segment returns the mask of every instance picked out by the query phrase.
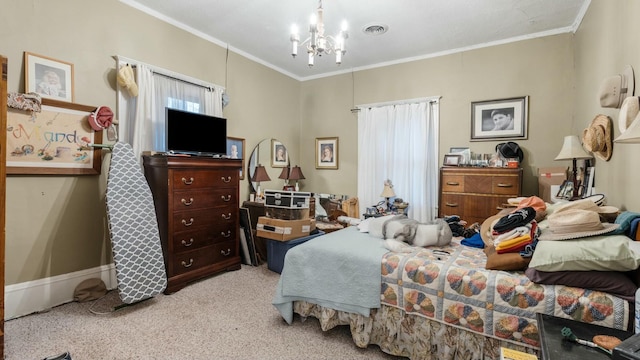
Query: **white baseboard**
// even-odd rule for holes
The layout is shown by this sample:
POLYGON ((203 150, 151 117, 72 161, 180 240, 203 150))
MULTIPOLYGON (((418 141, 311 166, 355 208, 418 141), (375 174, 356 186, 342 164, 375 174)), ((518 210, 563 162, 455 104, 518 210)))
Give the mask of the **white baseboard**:
POLYGON ((74 290, 79 283, 87 279, 94 278, 98 278, 102 279, 109 290, 117 288, 117 282, 114 264, 107 264, 99 267, 37 280, 5 286, 5 310, 4 308, 5 321, 18 317, 49 309, 53 307, 73 301, 74 290))

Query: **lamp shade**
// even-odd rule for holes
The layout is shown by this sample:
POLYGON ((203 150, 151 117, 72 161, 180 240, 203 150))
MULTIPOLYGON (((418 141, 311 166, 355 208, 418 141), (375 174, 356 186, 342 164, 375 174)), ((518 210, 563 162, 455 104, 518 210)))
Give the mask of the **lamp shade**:
POLYGON ((559 154, 558 154, 554 160, 562 160, 585 159, 589 159, 593 157, 593 156, 586 152, 577 136, 575 135, 564 136, 564 142, 559 154))
POLYGON ((256 182, 269 181, 271 180, 266 171, 265 167, 260 164, 256 167, 256 168, 254 173, 251 179, 251 181, 256 182))
POLYGON ((291 170, 289 179, 294 180, 306 179, 305 178, 300 167, 296 165, 291 170))
POLYGON ((283 179, 285 180, 289 179, 289 176, 290 170, 289 166, 282 168, 282 171, 278 177, 279 179, 283 179))
POLYGON ((383 191, 380 196, 383 197, 387 198, 394 197, 396 196, 394 191, 390 185, 386 184, 385 183, 383 191))

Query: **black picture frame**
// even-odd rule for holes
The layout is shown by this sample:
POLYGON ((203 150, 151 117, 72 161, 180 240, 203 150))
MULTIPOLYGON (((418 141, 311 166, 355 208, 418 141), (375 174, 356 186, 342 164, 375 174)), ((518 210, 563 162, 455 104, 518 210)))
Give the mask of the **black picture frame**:
POLYGON ((250 262, 252 266, 258 266, 259 262, 257 256, 256 249, 255 240, 253 236, 253 231, 250 215, 249 209, 241 207, 240 209, 240 226, 244 231, 244 235, 247 242, 248 249, 250 257, 250 262))
POLYGON ((528 135, 528 96, 518 97, 503 99, 471 102, 471 137, 470 141, 484 141, 514 139, 527 139, 528 135), (496 126, 499 122, 494 123, 492 116, 494 111, 511 117, 510 126, 506 128, 496 126))

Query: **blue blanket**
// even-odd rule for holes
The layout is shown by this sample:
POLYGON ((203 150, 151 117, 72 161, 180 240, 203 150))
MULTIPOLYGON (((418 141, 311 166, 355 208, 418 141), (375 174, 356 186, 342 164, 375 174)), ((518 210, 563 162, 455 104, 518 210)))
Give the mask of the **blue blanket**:
POLYGON ((380 308, 381 268, 382 256, 389 251, 383 246, 384 240, 372 237, 367 233, 360 233, 355 225, 314 238, 287 251, 281 276, 272 302, 286 321, 291 325, 293 318, 293 301, 301 300, 342 311, 356 313, 368 316, 370 308, 380 308))

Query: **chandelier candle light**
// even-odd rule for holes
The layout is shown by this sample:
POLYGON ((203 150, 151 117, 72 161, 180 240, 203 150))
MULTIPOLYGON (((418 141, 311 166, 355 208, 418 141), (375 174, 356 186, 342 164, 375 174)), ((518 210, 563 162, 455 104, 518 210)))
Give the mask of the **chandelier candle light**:
POLYGON ((342 26, 340 31, 336 37, 324 34, 323 12, 322 1, 320 0, 317 13, 312 15, 310 21, 309 30, 310 36, 301 43, 297 25, 293 25, 290 39, 292 43, 292 55, 294 58, 297 56, 298 46, 306 46, 308 57, 308 64, 310 67, 314 65, 314 59, 316 55, 321 56, 325 53, 330 54, 335 52, 336 58, 336 64, 341 64, 343 56, 346 52, 345 42, 348 37, 346 20, 342 22, 342 26))

